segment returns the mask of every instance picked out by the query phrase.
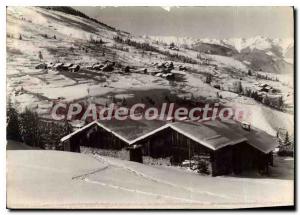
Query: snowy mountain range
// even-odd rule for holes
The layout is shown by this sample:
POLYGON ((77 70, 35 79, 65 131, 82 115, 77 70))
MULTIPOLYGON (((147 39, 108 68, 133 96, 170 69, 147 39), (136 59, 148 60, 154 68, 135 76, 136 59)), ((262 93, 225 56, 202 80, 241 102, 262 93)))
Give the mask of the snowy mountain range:
POLYGON ((172 42, 178 46, 186 46, 197 51, 206 53, 233 57, 249 65, 254 69, 259 69, 267 71, 265 72, 280 73, 292 72, 294 42, 292 38, 279 39, 279 38, 276 39, 260 36, 246 38, 213 39, 205 38, 198 39, 187 37, 161 36, 149 36, 153 40, 163 42, 168 44, 172 42))
POLYGON ((229 48, 233 48, 240 52, 244 49, 249 48, 252 50, 254 49, 265 50, 270 49, 275 46, 281 49, 282 54, 285 55, 289 50, 289 49, 293 48, 293 44, 294 42, 292 38, 283 38, 285 39, 278 38, 274 39, 262 36, 258 36, 249 38, 239 38, 219 39, 201 38, 199 39, 188 37, 162 36, 150 36, 151 39, 156 40, 167 43, 173 42, 178 45, 188 45, 190 46, 199 43, 205 43, 219 45, 224 46, 229 48))

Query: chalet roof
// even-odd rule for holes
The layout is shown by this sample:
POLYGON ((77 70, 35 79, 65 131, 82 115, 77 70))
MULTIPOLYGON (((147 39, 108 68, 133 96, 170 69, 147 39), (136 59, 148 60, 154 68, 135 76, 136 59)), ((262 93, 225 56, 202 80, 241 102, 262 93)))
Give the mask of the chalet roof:
POLYGON ((225 124, 221 123, 220 121, 214 120, 215 121, 199 122, 195 122, 187 121, 177 122, 170 124, 171 128, 197 142, 204 146, 205 146, 213 150, 219 149, 229 145, 232 145, 243 142, 248 140, 244 136, 240 135, 225 124))
POLYGON ((67 67, 65 68, 70 67, 74 65, 71 63, 67 63, 62 65, 64 66, 62 67, 67 67))
POLYGON ((71 66, 70 65, 69 69, 75 69, 79 67, 79 65, 75 64, 71 66))
POLYGON ((117 136, 122 139, 129 144, 132 144, 139 140, 141 137, 148 136, 154 131, 157 132, 157 129, 161 129, 165 128, 160 128, 168 123, 166 121, 156 120, 147 120, 143 119, 139 120, 135 120, 128 118, 125 120, 118 120, 113 118, 113 119, 108 120, 104 120, 98 121, 98 125, 103 128, 112 132, 117 136))
POLYGON ((271 86, 267 86, 263 88, 267 90, 269 90, 273 88, 271 86))
POLYGON ((56 68, 64 65, 62 64, 64 63, 57 63, 52 67, 56 68))
POLYGON ((76 134, 94 125, 97 125, 97 121, 94 121, 84 126, 79 129, 78 129, 75 131, 67 135, 60 139, 62 140, 59 141, 63 142, 69 139, 76 134))
POLYGON ((261 130, 252 126, 251 125, 250 132, 242 128, 241 123, 233 120, 219 121, 221 120, 214 120, 210 121, 202 122, 199 123, 183 121, 185 122, 176 122, 170 125, 172 128, 185 135, 197 142, 205 146, 214 150, 219 149, 228 145, 233 145, 245 141, 247 141, 248 144, 264 153, 268 153, 274 150, 278 145, 276 138, 261 130))
POLYGON ((265 87, 269 86, 269 85, 265 83, 261 83, 257 85, 260 87, 265 87))
POLYGON ((64 142, 77 133, 93 125, 96 125, 111 133, 125 142, 129 145, 135 144, 139 141, 167 128, 170 128, 182 134, 200 144, 213 150, 217 150, 229 145, 234 145, 242 142, 246 142, 250 145, 264 153, 268 153, 275 149, 278 145, 278 144, 275 138, 263 131, 251 126, 250 132, 242 128, 241 123, 231 120, 222 121, 218 120, 198 122, 186 121, 181 121, 170 123, 159 120, 133 120, 129 118, 125 120, 119 120, 113 119, 107 120, 95 121, 62 138, 61 141, 64 142))
POLYGON ((239 123, 233 120, 229 120, 225 122, 222 123, 226 124, 233 129, 233 130, 246 138, 247 138, 247 143, 257 149, 265 153, 268 153, 274 150, 278 145, 276 138, 261 130, 251 125, 250 131, 245 130, 241 127, 239 123))
POLYGON ((94 65, 93 63, 92 68, 100 67, 103 67, 105 65, 97 63, 95 64, 94 65))

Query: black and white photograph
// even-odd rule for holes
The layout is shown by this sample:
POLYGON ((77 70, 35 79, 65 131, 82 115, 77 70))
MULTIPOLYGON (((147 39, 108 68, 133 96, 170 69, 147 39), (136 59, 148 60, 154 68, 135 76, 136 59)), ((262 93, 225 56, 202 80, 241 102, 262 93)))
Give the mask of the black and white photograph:
POLYGON ((6 130, 6 184, 6 209, 245 209, 283 207, 291 208, 295 206, 295 83, 295 8, 291 6, 34 6, 8 6, 6 8, 6 68, 5 72, 6 96, 6 130))

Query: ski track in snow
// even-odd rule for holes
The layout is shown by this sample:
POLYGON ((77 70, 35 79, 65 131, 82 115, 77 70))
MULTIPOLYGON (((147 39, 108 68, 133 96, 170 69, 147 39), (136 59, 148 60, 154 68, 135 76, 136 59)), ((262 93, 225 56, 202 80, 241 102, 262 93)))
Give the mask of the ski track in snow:
MULTIPOLYGON (((234 200, 234 198, 231 198, 227 196, 213 193, 206 191, 196 191, 192 189, 185 187, 179 186, 175 184, 160 180, 144 174, 126 166, 110 162, 109 160, 97 155, 92 156, 97 160, 102 162, 109 163, 106 167, 96 170, 90 173, 85 174, 80 176, 74 177, 72 178, 79 178, 83 180, 88 182, 101 184, 106 186, 110 186, 114 188, 117 188, 127 190, 133 192, 148 193, 144 191, 134 190, 127 188, 109 184, 103 183, 98 181, 94 181, 87 178, 87 176, 91 175, 106 169, 111 165, 111 166, 115 166, 121 168, 147 180, 149 180, 156 183, 164 184, 171 187, 184 190, 188 192, 197 194, 206 195, 217 197, 221 198, 234 200)), ((158 196, 161 194, 157 194, 149 193, 149 196, 150 195, 154 195, 158 196)), ((174 198, 176 197, 172 197, 170 198, 174 198)), ((180 199, 182 198, 177 198, 180 199)))
POLYGON ((88 173, 81 175, 72 177, 72 179, 84 179, 88 176, 99 172, 104 170, 108 169, 109 165, 106 166, 101 168, 100 168, 88 173))
POLYGON ((98 181, 91 180, 87 178, 82 179, 86 182, 91 183, 97 184, 108 187, 115 189, 131 192, 137 193, 145 195, 153 196, 161 198, 165 198, 182 201, 192 203, 210 204, 208 203, 210 202, 197 201, 189 199, 176 197, 172 196, 165 195, 161 194, 154 193, 142 191, 141 190, 133 189, 128 188, 115 185, 105 183, 98 181))

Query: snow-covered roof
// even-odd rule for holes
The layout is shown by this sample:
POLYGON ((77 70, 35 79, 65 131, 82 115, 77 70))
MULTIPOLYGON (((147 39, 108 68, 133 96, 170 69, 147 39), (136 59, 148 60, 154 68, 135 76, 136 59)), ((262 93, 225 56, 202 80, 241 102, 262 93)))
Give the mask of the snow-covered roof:
POLYGON ((66 136, 61 139, 61 143, 67 140, 76 134, 88 128, 93 125, 97 125, 108 132, 112 133, 112 134, 125 142, 129 145, 131 145, 159 131, 164 129, 169 126, 166 121, 156 120, 133 120, 128 118, 125 120, 118 120, 113 118, 109 120, 94 121, 85 126, 66 136))
POLYGON ((75 64, 71 66, 70 65, 69 69, 75 69, 79 67, 80 66, 75 64))
POLYGON ((271 86, 265 86, 267 87, 263 87, 268 90, 272 88, 271 86))
POLYGON ((246 138, 247 139, 247 143, 257 149, 265 153, 268 153, 274 150, 278 145, 276 138, 261 130, 251 125, 251 127, 249 131, 242 128, 241 123, 238 122, 233 120, 228 120, 220 122, 221 121, 215 120, 210 122, 218 123, 222 123, 222 124, 227 126, 228 127, 232 130, 232 133, 236 133, 246 138))
POLYGON ((58 67, 63 65, 63 63, 56 63, 54 66, 54 68, 58 67))
POLYGON ((76 134, 90 127, 91 126, 96 124, 97 122, 98 121, 94 121, 82 127, 71 133, 67 135, 60 139, 62 140, 59 141, 63 142, 69 139, 76 134))
POLYGON ((98 125, 103 128, 113 133, 124 141, 129 144, 133 144, 134 143, 142 137, 148 136, 152 132, 156 133, 161 127, 167 124, 167 122, 162 120, 145 120, 147 119, 134 120, 128 117, 127 119, 123 120, 118 120, 114 118, 113 118, 109 120, 102 120, 98 121, 98 125))
POLYGON ((226 146, 233 145, 240 143, 245 142, 264 153, 268 153, 274 150, 278 145, 276 139, 270 135, 252 126, 249 132, 243 129, 240 123, 233 120, 229 120, 223 121, 217 120, 198 122, 194 122, 186 120, 170 123, 158 120, 130 120, 132 119, 120 120, 113 119, 111 120, 94 121, 87 125, 64 137, 60 140, 63 142, 79 132, 88 128, 93 125, 96 125, 104 129, 125 142, 129 145, 131 145, 152 135, 167 128, 170 128, 180 133, 198 143, 210 149, 217 150, 226 146))
POLYGON ((170 125, 171 128, 204 146, 205 146, 213 150, 219 149, 229 145, 233 145, 248 140, 242 136, 235 132, 230 128, 221 123, 216 122, 216 120, 212 121, 202 122, 197 122, 185 121, 175 122, 170 125))
POLYGON ((62 66, 64 67, 70 67, 74 65, 71 63, 67 63, 62 66))

